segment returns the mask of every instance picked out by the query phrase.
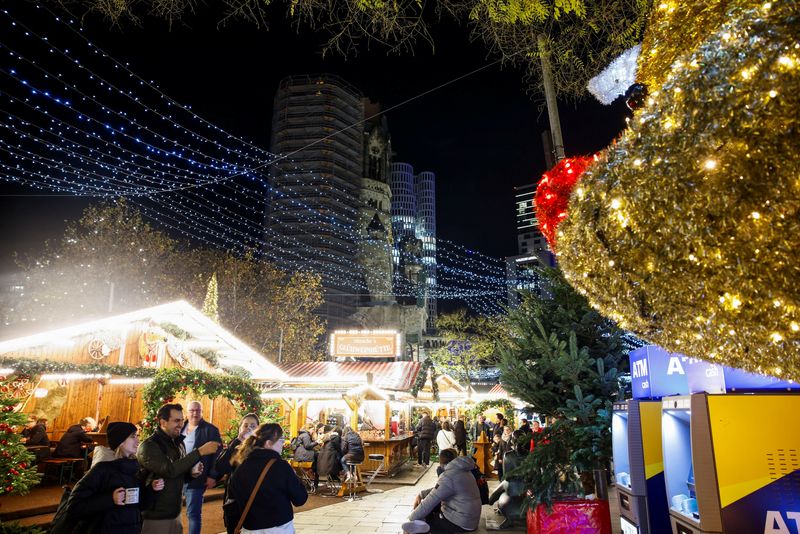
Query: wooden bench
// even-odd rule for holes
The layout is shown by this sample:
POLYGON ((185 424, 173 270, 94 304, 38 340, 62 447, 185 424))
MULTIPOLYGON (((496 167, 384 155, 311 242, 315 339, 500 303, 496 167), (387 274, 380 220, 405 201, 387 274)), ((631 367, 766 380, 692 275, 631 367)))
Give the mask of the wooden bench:
POLYGON ((83 458, 52 458, 43 459, 41 463, 44 467, 44 478, 46 478, 49 471, 53 469, 57 470, 59 479, 59 485, 63 484, 63 480, 66 475, 66 482, 71 482, 74 475, 74 470, 75 464, 84 462, 83 458))

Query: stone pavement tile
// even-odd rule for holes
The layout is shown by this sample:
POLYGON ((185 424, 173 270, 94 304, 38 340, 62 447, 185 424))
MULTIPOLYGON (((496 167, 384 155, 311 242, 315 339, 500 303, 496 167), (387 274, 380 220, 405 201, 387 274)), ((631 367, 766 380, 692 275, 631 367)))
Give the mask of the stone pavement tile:
POLYGON ((361 527, 355 526, 357 527, 353 527, 346 531, 349 534, 375 534, 379 527, 361 527))

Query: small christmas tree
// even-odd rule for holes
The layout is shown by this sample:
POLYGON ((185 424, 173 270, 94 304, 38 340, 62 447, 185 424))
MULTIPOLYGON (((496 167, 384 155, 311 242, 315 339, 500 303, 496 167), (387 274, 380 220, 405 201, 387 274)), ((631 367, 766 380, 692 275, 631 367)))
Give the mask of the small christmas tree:
POLYGON ((216 273, 213 273, 207 288, 207 292, 202 309, 202 313, 209 317, 215 322, 219 322, 218 309, 218 292, 217 277, 216 273))
POLYGON ((15 427, 22 427, 26 422, 27 418, 25 414, 14 412, 14 407, 20 400, 11 396, 6 392, 0 390, 0 496, 8 494, 25 494, 40 481, 41 476, 33 465, 34 455, 27 450, 21 440, 21 435, 15 432, 15 427))

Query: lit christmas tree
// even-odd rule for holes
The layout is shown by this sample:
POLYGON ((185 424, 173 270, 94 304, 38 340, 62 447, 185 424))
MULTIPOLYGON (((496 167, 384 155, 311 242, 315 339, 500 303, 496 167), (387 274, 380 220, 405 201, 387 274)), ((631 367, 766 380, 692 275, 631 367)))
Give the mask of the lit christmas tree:
POLYGON ((209 317, 215 322, 219 322, 218 307, 218 289, 216 273, 213 273, 208 285, 207 291, 202 308, 202 313, 209 317))
POLYGON ((25 494, 29 492, 30 488, 37 484, 41 477, 33 463, 34 455, 27 450, 21 440, 21 435, 15 432, 24 425, 27 418, 25 414, 14 412, 14 407, 20 400, 11 396, 5 391, 0 391, 0 496, 8 494, 25 494))

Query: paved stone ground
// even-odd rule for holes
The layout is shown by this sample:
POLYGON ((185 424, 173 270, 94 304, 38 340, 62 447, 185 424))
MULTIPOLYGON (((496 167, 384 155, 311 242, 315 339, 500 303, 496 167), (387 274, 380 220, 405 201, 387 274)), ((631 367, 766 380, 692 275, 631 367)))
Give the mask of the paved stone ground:
MULTIPOLYGON (((320 508, 295 514, 295 526, 297 534, 316 534, 320 532, 342 534, 400 534, 402 525, 411 512, 414 499, 418 492, 435 484, 436 474, 435 469, 430 469, 416 485, 399 488, 376 494, 363 494, 363 499, 352 502, 344 501, 320 508)), ((479 533, 485 533, 485 517, 494 515, 491 506, 484 506, 479 533)), ((503 530, 506 534, 524 534, 524 526, 519 528, 503 530)))

